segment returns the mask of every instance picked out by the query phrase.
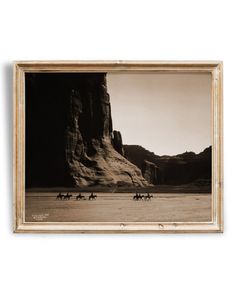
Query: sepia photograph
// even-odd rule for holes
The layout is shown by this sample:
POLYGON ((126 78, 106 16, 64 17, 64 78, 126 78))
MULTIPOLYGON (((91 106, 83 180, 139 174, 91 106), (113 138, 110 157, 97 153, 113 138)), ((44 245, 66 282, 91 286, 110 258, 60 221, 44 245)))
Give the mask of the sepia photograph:
POLYGON ((236 5, 234 1, 170 1, 153 0, 149 1, 52 1, 8 0, 0 3, 1 44, 0 85, 1 194, 0 209, 0 300, 211 300, 236 299, 234 270, 236 270, 235 197, 236 142, 235 135, 236 123, 235 52, 236 5))
MULTIPOLYGON (((21 219, 25 225, 35 226, 41 231, 48 224, 94 224, 118 224, 122 230, 128 226, 151 224, 152 229, 165 230, 167 224, 176 230, 183 224, 195 224, 198 231, 202 224, 212 224, 214 216, 220 218, 215 211, 214 192, 218 188, 213 181, 219 171, 214 164, 213 153, 217 146, 214 140, 214 108, 217 95, 214 91, 214 74, 207 64, 193 69, 183 65, 181 70, 168 70, 164 67, 157 69, 144 65, 144 69, 127 67, 127 70, 111 67, 106 70, 92 69, 67 71, 62 68, 59 72, 51 68, 50 72, 41 70, 23 72, 24 130, 24 170, 22 178, 24 188, 20 209, 21 219)), ((222 230, 221 226, 213 229, 222 230)))

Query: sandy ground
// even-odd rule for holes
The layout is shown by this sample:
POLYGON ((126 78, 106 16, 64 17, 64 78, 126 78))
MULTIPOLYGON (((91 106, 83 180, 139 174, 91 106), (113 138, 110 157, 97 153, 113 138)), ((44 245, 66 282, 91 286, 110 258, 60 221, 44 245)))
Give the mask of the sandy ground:
POLYGON ((154 197, 149 201, 140 200, 135 202, 133 199, 133 194, 127 193, 97 193, 97 200, 88 200, 88 194, 85 193, 87 200, 75 201, 75 192, 70 200, 56 200, 57 193, 44 193, 26 192, 26 213, 25 218, 26 222, 115 222, 175 222, 188 221, 192 222, 207 221, 211 221, 211 194, 153 194, 154 197))

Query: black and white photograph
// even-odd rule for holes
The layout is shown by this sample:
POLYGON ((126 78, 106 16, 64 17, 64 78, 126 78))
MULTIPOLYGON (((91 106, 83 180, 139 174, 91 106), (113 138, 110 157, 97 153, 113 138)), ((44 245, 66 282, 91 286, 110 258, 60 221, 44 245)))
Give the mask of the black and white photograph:
POLYGON ((25 222, 210 222, 212 218, 212 73, 190 72, 87 72, 59 73, 33 72, 25 73, 25 192, 25 222))

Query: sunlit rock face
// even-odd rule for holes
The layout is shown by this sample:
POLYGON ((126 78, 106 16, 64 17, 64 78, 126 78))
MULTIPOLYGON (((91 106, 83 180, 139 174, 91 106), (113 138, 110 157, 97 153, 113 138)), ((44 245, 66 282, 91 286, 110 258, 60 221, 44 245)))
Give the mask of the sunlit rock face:
POLYGON ((26 79, 26 153, 27 157, 26 170, 26 183, 27 187, 38 186, 76 186, 80 187, 89 186, 148 186, 147 182, 142 175, 141 170, 124 157, 121 133, 113 130, 112 123, 110 98, 107 91, 106 74, 102 73, 58 74, 27 74, 26 79))

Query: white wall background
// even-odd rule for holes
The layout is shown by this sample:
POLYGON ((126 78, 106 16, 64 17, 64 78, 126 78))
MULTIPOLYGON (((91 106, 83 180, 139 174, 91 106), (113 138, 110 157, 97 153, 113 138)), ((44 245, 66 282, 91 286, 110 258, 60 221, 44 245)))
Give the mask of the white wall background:
POLYGON ((5 300, 18 298, 26 300, 77 299, 120 299, 182 299, 235 299, 236 242, 236 195, 234 190, 235 182, 235 128, 236 96, 235 84, 236 76, 236 52, 235 33, 236 23, 234 1, 187 0, 169 1, 121 1, 70 1, 51 1, 47 0, 35 1, 17 0, 0 1, 0 168, 1 173, 0 182, 0 298, 5 300), (185 235, 18 235, 12 233, 12 158, 12 111, 12 75, 11 66, 12 60, 37 59, 41 60, 60 59, 146 59, 169 60, 192 60, 219 59, 224 61, 224 110, 225 172, 225 234, 185 235))

